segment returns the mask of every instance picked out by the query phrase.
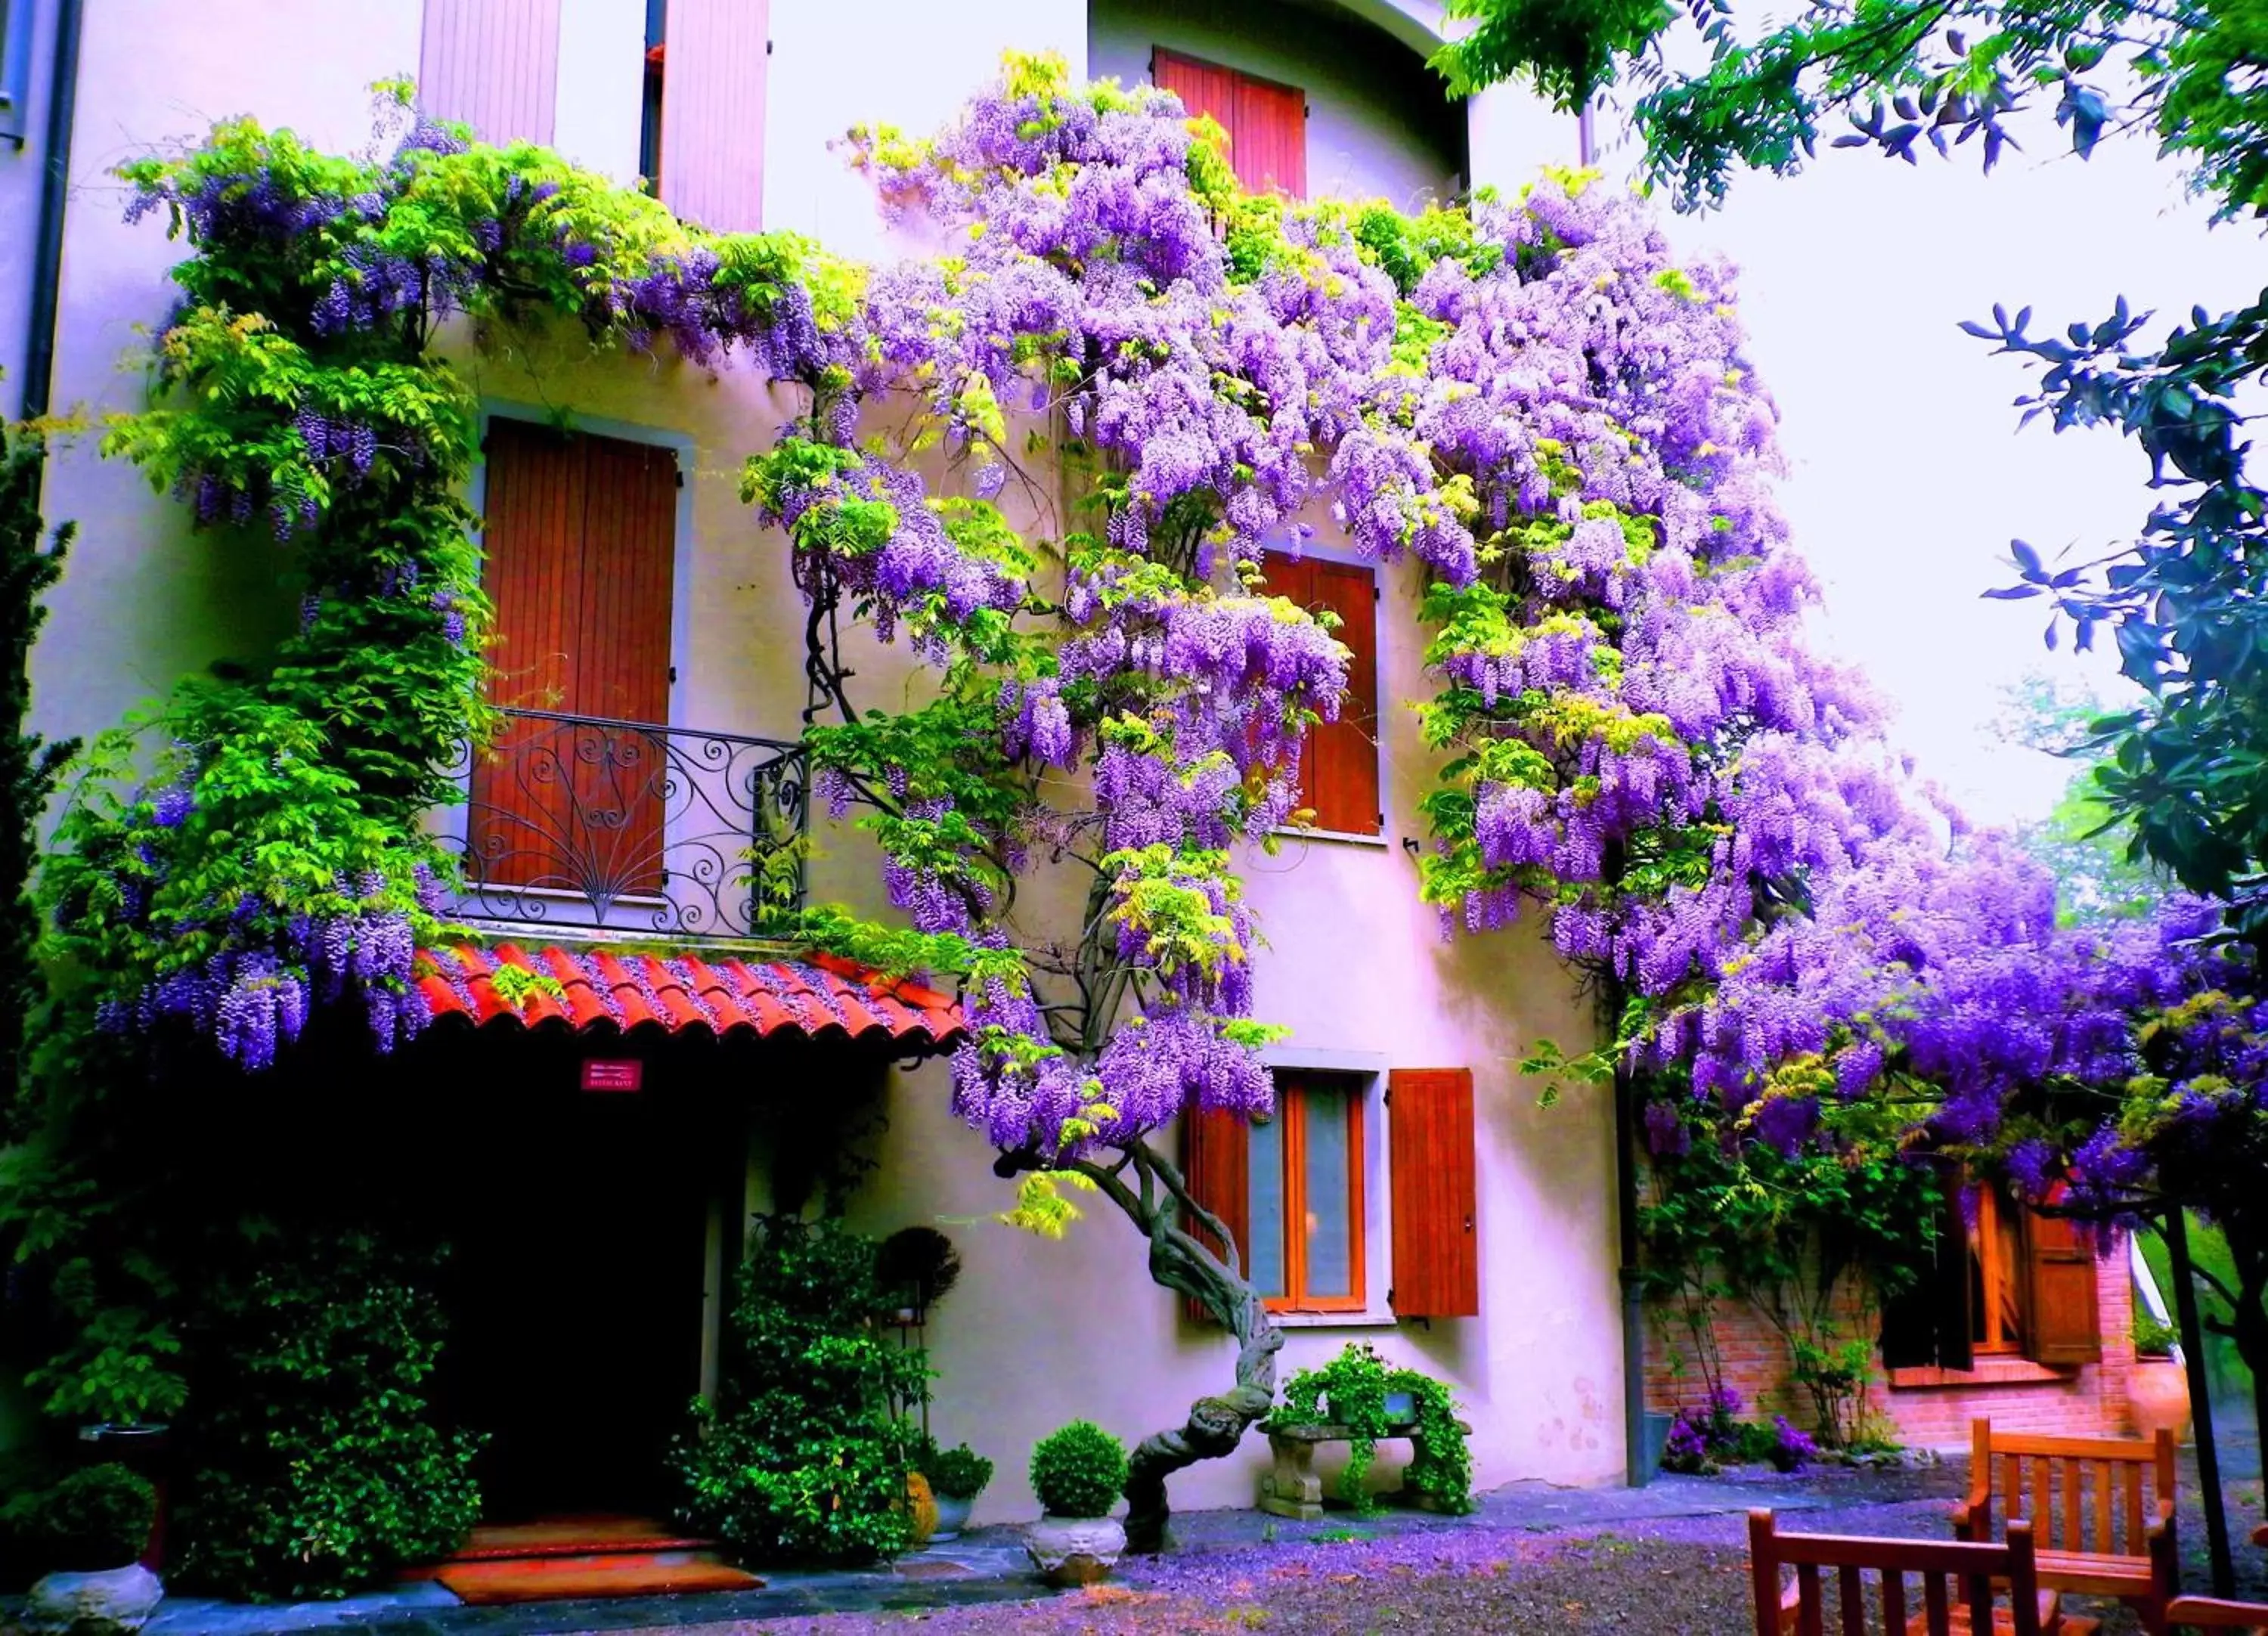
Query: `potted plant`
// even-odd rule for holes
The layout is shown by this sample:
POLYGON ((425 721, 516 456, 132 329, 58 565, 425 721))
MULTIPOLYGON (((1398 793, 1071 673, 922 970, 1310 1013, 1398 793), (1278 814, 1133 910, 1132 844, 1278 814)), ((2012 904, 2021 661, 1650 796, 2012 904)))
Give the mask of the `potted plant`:
POLYGON ((1044 1438, 1035 1447, 1029 1478, 1045 1514, 1027 1530, 1027 1549, 1035 1567, 1051 1584, 1061 1587, 1090 1585, 1106 1578, 1126 1545, 1123 1526, 1109 1514, 1125 1484, 1129 1464, 1123 1443, 1091 1422, 1079 1419, 1044 1438))
POLYGON ((19 1618, 25 1631, 77 1636, 129 1636, 146 1624, 164 1595, 158 1576, 138 1560, 147 1549, 157 1513, 157 1494, 150 1481, 120 1463, 107 1462, 75 1471, 29 1502, 26 1530, 46 1574, 33 1585, 19 1618))
POLYGON ((964 1444, 947 1449, 938 1448, 932 1441, 923 1452, 919 1464, 933 1492, 938 1521, 932 1538, 939 1541, 955 1539, 967 1523, 973 1502, 989 1483, 994 1470, 993 1463, 964 1444))
POLYGON ((2138 1308, 2132 1323, 2137 1364, 2129 1379, 2128 1389, 2131 1414, 2138 1434, 2151 1438, 2161 1426, 2170 1430, 2177 1442, 2187 1439, 2191 1420, 2191 1407, 2186 1374, 2173 1352, 2179 1336, 2172 1326, 2138 1308))
POLYGON ((1350 1454, 1338 1482, 1339 1499, 1359 1512, 1366 1514, 1376 1507, 1366 1484, 1379 1439, 1408 1435, 1413 1441, 1413 1456, 1403 1470, 1403 1497, 1423 1508, 1457 1514, 1470 1510, 1471 1459, 1454 1398, 1443 1384, 1411 1368, 1389 1366, 1366 1344, 1352 1343, 1322 1366, 1296 1371, 1284 1387, 1284 1400, 1270 1419, 1270 1428, 1318 1425, 1344 1428, 1350 1454))

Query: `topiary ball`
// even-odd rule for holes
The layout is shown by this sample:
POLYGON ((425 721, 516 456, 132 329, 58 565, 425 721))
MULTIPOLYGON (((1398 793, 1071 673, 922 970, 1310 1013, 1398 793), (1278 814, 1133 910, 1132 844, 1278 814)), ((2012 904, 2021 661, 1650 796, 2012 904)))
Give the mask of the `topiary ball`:
POLYGON ((105 1463, 70 1473, 40 1500, 34 1521, 34 1547, 46 1558, 40 1566, 48 1571, 89 1573, 128 1566, 141 1556, 148 1542, 158 1507, 154 1487, 147 1479, 119 1463, 105 1463))
POLYGON ((1089 1518, 1107 1515, 1125 1485, 1129 1462, 1123 1443, 1090 1421, 1078 1419, 1044 1438, 1035 1448, 1029 1471, 1031 1484, 1046 1513, 1061 1517, 1089 1518))

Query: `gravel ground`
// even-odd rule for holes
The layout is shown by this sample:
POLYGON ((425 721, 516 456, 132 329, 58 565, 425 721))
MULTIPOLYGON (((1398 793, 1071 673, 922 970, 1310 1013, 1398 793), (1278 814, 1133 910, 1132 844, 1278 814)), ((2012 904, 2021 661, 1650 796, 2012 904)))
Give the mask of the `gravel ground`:
MULTIPOLYGON (((911 1626, 943 1636, 1146 1636, 1167 1632, 1441 1632, 1443 1636, 1618 1630, 1735 1636, 1751 1628, 1743 1511, 1731 1485, 1726 1512, 1543 1531, 1476 1518, 1464 1526, 1409 1531, 1351 1521, 1331 1536, 1299 1542, 1222 1544, 1123 1565, 1115 1582, 1083 1593, 1034 1603, 693 1627, 703 1636, 758 1632, 825 1636, 911 1626)), ((1956 1472, 1945 1473, 1922 1499, 1852 1485, 1850 1500, 1788 1516, 1793 1530, 1942 1537, 1956 1472)), ((2268 1563, 2246 1541, 2263 1505, 2257 1480, 2229 1485, 2240 1593, 2268 1595, 2268 1563)), ((2182 1522, 2190 1587, 2204 1586, 2204 1529, 2192 1481, 2182 1522)), ((2103 1636, 2134 1636, 2140 1627, 2124 1608, 2066 1598, 2068 1609, 2102 1618, 2103 1636)))

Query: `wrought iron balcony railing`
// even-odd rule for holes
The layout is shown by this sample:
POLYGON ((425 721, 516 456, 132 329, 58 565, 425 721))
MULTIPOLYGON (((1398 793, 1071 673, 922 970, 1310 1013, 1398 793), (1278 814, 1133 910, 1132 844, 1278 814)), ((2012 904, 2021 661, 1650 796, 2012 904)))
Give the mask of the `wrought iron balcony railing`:
POLYGON ((746 937, 799 906, 809 789, 804 750, 793 742, 541 711, 507 709, 496 742, 465 758, 468 803, 454 815, 465 890, 457 912, 467 918, 597 930, 625 936, 746 937))

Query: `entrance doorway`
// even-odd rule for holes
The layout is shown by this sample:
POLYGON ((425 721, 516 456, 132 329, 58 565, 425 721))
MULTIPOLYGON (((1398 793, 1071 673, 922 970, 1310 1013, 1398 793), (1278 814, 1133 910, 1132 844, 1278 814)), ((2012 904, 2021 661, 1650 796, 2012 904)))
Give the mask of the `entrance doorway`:
MULTIPOLYGON (((475 1468, 483 1495, 483 1521, 493 1523, 585 1513, 666 1513, 674 1496, 666 1456, 699 1384, 703 1320, 704 1246, 723 1122, 716 1107, 652 1094, 498 1088, 480 1096, 469 1121, 460 1116, 450 1205, 448 1396, 454 1422, 487 1436, 475 1468)), ((549 1087, 571 1078, 540 1075, 549 1087)))

